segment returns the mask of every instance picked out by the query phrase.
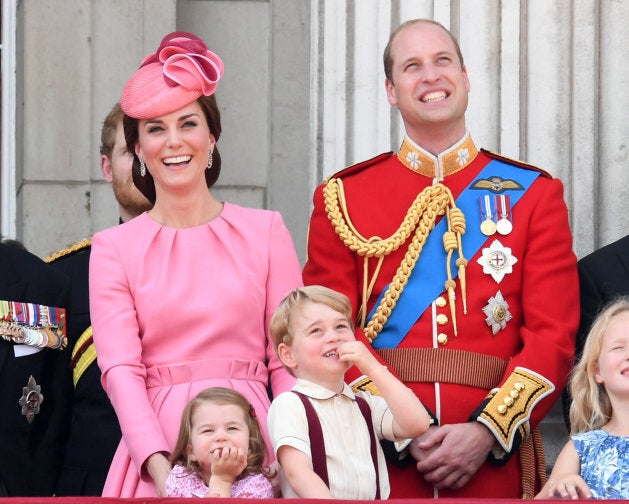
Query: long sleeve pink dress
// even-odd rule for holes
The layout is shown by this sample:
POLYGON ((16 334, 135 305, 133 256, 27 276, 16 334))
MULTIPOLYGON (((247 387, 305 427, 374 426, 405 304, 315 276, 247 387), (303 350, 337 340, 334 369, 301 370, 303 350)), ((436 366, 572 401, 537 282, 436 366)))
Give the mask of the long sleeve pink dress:
POLYGON ((172 451, 176 441, 182 411, 189 400, 206 387, 221 386, 233 388, 249 399, 267 437, 266 418, 270 402, 266 386, 270 384, 274 395, 290 389, 295 382, 275 356, 268 334, 268 321, 279 301, 291 290, 301 285, 301 271, 292 240, 279 213, 245 208, 225 203, 220 215, 205 225, 180 229, 162 226, 145 213, 129 222, 94 234, 90 263, 90 303, 94 340, 103 383, 120 421, 123 438, 113 460, 102 496, 140 497, 156 495, 154 483, 141 466, 152 453, 172 451))

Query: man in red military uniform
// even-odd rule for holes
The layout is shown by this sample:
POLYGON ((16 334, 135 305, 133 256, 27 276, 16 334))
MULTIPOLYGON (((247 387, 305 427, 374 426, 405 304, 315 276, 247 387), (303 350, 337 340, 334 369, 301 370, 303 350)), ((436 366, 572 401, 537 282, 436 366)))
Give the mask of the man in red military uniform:
MULTIPOLYGON (((357 337, 365 336, 378 356, 414 391, 435 416, 435 426, 401 450, 407 464, 390 464, 391 497, 533 497, 545 477, 542 442, 536 427, 561 393, 572 364, 575 334, 579 317, 578 277, 562 183, 541 170, 477 148, 465 126, 465 113, 470 85, 458 43, 442 25, 429 20, 415 20, 401 25, 392 35, 384 55, 387 93, 390 104, 399 108, 407 132, 399 152, 385 154, 337 173, 316 189, 309 234, 308 258, 304 271, 304 284, 323 284, 349 296, 357 315, 357 337)), ((369 377, 353 375, 347 378, 356 387, 370 388, 369 377)))

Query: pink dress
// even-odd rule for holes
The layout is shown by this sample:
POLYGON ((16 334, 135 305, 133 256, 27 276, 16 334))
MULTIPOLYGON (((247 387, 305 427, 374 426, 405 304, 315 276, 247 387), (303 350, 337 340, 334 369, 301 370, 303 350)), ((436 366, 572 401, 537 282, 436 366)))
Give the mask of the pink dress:
POLYGON ((267 332, 269 319, 281 299, 291 290, 301 285, 301 271, 292 240, 278 212, 244 208, 225 203, 222 213, 209 223, 191 228, 178 229, 161 226, 145 213, 129 222, 94 234, 90 263, 90 306, 95 344, 104 387, 117 413, 123 436, 110 469, 102 496, 117 497, 147 497, 156 495, 153 480, 141 468, 146 459, 155 452, 170 452, 176 442, 182 410, 190 399, 206 387, 221 386, 233 388, 247 397, 255 409, 269 447, 266 418, 270 402, 266 391, 269 383, 275 395, 290 389, 294 383, 275 355, 267 332))

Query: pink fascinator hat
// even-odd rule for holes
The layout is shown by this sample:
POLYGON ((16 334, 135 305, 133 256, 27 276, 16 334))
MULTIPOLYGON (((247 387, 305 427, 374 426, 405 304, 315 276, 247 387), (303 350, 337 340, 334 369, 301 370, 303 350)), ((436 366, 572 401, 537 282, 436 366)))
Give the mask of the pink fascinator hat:
POLYGON ((215 92, 218 82, 223 74, 223 63, 219 56, 208 50, 204 41, 191 33, 179 31, 170 33, 163 38, 156 52, 145 57, 137 71, 133 74, 124 87, 121 98, 121 106, 125 114, 136 119, 149 119, 171 113, 191 103, 203 95, 210 96, 215 92))

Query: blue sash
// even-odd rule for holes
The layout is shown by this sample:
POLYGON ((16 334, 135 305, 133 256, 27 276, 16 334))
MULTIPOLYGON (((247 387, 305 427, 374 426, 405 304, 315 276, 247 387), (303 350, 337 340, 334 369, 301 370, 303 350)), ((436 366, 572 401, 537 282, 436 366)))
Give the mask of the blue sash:
MULTIPOLYGON (((373 342, 373 347, 377 349, 388 348, 396 348, 434 299, 442 293, 447 276, 445 264, 445 254, 442 238, 447 229, 447 220, 442 218, 429 235, 424 245, 420 256, 392 312, 382 330, 373 342)), ((494 159, 488 163, 469 186, 465 188, 456 200, 456 204, 466 217, 466 233, 462 236, 463 250, 467 258, 472 258, 489 238, 480 232, 481 217, 478 204, 478 197, 487 194, 498 194, 487 189, 479 190, 470 187, 479 180, 499 176, 504 180, 516 180, 521 187, 515 189, 507 188, 504 192, 508 192, 512 209, 539 175, 537 171, 520 168, 494 159)), ((389 285, 387 283, 366 320, 370 320, 377 309, 389 285)), ((452 262, 452 274, 454 279, 459 274, 455 264, 457 256, 453 253, 452 262)))

